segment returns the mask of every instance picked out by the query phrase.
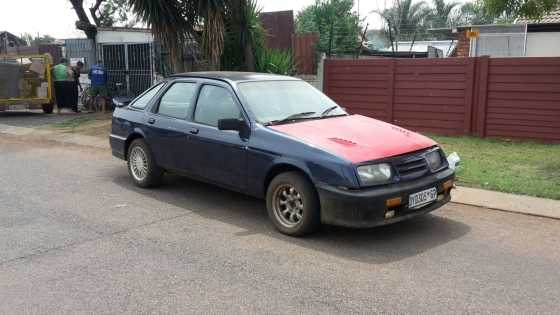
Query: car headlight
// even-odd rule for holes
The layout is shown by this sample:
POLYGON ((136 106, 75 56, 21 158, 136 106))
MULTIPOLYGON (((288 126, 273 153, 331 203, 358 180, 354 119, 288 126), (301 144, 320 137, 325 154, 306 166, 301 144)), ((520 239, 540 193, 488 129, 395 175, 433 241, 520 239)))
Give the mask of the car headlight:
POLYGON ((386 183, 391 179, 392 175, 392 169, 389 163, 382 163, 380 164, 365 165, 357 167, 358 174, 360 181, 363 185, 370 185, 386 183))
POLYGON ((437 149, 426 154, 425 158, 431 170, 434 171, 440 169, 443 165, 443 159, 441 153, 439 149, 437 149))

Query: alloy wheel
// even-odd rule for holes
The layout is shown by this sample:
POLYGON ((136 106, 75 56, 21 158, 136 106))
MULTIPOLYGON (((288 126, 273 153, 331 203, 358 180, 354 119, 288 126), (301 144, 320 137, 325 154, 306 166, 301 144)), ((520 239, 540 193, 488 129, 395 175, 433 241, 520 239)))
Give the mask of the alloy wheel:
POLYGON ((303 217, 304 205, 304 201, 301 194, 297 191, 295 187, 289 184, 284 184, 277 187, 274 193, 273 206, 274 213, 280 223, 286 227, 293 227, 299 224, 303 217))
POLYGON ((148 174, 148 159, 146 153, 141 147, 137 146, 131 150, 129 160, 131 172, 134 177, 137 181, 143 181, 148 174))

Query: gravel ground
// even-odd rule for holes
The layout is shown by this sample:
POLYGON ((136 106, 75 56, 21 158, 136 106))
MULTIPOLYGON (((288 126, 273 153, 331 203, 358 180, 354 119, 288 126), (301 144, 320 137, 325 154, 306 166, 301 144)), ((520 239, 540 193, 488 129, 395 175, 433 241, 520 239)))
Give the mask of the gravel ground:
POLYGON ((399 224, 375 229, 357 230, 327 227, 311 237, 299 239, 284 236, 274 231, 266 216, 264 202, 208 185, 169 175, 163 187, 152 190, 139 189, 132 185, 123 162, 113 159, 107 151, 26 143, 5 136, 0 142, 0 314, 103 314, 194 313, 198 314, 279 313, 301 314, 408 313, 420 314, 483 313, 557 314, 560 287, 560 221, 507 213, 451 204, 429 215, 399 224))
POLYGON ((12 126, 23 127, 36 127, 54 123, 58 123, 70 119, 90 114, 86 113, 75 113, 65 110, 60 114, 56 114, 56 108, 55 110, 55 114, 45 114, 40 110, 18 111, 12 111, 0 112, 0 124, 4 124, 12 126))

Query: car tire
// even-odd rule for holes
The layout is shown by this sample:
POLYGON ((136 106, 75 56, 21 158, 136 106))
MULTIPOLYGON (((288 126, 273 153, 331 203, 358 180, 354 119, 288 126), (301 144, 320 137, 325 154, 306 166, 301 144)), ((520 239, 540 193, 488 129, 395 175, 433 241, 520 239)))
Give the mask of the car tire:
POLYGON ((137 186, 144 188, 148 188, 157 186, 161 184, 164 172, 164 170, 157 165, 149 147, 143 139, 135 139, 130 145, 128 149, 127 160, 129 174, 137 186))
POLYGON ((42 107, 44 113, 47 114, 51 114, 53 113, 54 105, 52 104, 44 104, 42 107))
POLYGON ((266 199, 268 214, 276 229, 285 234, 292 236, 302 236, 314 232, 320 225, 320 203, 315 189, 312 183, 302 174, 298 172, 286 172, 278 175, 272 180, 267 189, 266 199))

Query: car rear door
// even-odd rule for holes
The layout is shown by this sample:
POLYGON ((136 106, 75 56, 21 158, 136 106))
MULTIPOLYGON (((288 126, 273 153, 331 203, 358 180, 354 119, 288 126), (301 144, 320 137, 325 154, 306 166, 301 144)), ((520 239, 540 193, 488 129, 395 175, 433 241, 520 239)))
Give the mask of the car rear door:
POLYGON ((194 173, 201 178, 242 191, 247 189, 247 169, 248 139, 242 139, 238 131, 224 131, 217 128, 219 119, 234 118, 241 118, 247 121, 238 102, 231 89, 227 85, 213 84, 203 84, 200 88, 196 105, 193 116, 193 128, 189 131, 191 134, 189 146, 191 153, 190 159, 194 173))
POLYGON ((155 107, 147 118, 147 123, 150 141, 150 145, 158 165, 168 170, 173 170, 183 172, 189 172, 188 155, 185 155, 185 148, 188 144, 188 137, 191 124, 188 120, 192 112, 196 93, 198 86, 197 82, 177 80, 169 85, 167 89, 163 92, 155 107))

